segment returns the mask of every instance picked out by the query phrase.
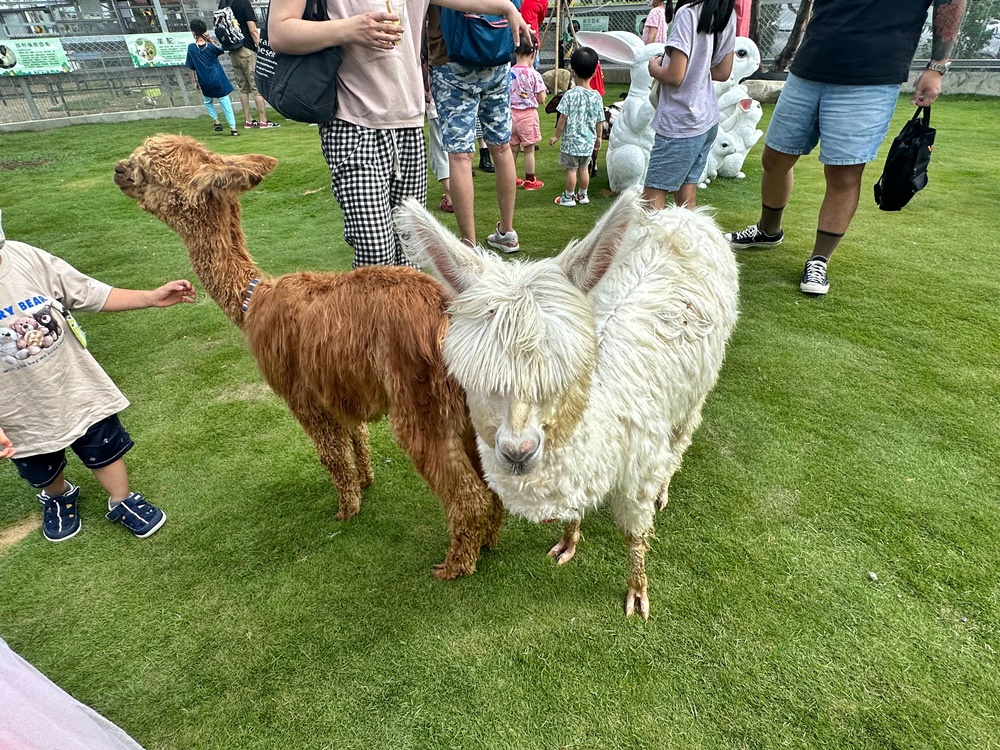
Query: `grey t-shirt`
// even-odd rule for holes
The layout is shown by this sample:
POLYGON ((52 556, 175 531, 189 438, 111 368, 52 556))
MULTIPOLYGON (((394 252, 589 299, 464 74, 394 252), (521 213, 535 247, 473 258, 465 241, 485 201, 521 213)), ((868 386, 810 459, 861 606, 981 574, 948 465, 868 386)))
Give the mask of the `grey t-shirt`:
POLYGON ((4 395, 0 402, 0 425, 16 448, 18 458, 50 453, 65 447, 84 434, 91 425, 126 408, 128 401, 70 329, 61 310, 100 311, 113 287, 86 276, 58 257, 24 243, 7 240, 0 252, 0 382, 4 395))
MULTIPOLYGON (((683 52, 689 58, 685 76, 679 87, 661 85, 659 101, 651 127, 663 137, 685 138, 703 135, 719 122, 718 103, 712 83, 710 69, 735 49, 736 19, 734 12, 724 31, 715 40, 715 35, 697 32, 698 18, 702 5, 685 5, 677 11, 666 46, 683 52)), ((664 56, 664 63, 670 62, 664 56)))

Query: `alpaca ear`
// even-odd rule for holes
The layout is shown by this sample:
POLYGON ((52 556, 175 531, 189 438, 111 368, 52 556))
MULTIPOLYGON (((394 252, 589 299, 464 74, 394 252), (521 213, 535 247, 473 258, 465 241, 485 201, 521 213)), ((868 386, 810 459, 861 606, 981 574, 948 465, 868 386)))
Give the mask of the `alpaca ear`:
POLYGON ((222 156, 224 166, 205 164, 198 169, 191 181, 191 188, 196 194, 208 191, 235 192, 241 193, 251 189, 260 183, 264 177, 272 171, 277 163, 276 159, 264 155, 248 154, 250 155, 222 156))
POLYGON ((589 292, 600 280, 609 268, 617 253, 628 230, 636 222, 643 212, 639 188, 635 187, 624 192, 583 240, 570 244, 557 258, 557 262, 571 283, 585 293, 589 292))
POLYGON ((409 197, 394 213, 393 222, 405 253, 411 261, 420 265, 430 265, 436 274, 452 294, 459 294, 475 284, 485 267, 484 258, 473 249, 465 245, 440 223, 415 199, 409 197))

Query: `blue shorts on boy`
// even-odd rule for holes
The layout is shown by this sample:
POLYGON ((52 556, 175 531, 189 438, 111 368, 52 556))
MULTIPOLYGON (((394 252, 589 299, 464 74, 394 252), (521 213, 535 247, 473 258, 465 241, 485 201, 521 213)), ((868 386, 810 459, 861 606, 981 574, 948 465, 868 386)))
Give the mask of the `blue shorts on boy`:
POLYGON ((565 117, 566 121, 561 138, 560 152, 573 156, 591 156, 596 142, 596 124, 605 120, 603 100, 598 92, 581 86, 577 86, 568 90, 560 100, 557 111, 565 117))
MULTIPOLYGON (((91 470, 108 466, 123 456, 135 445, 130 436, 121 423, 118 415, 112 415, 92 425, 83 435, 72 442, 70 446, 86 467, 91 470)), ((41 454, 23 458, 17 455, 11 459, 20 476, 34 488, 44 488, 53 483, 67 465, 65 448, 51 453, 41 454)))
POLYGON ((467 153, 476 151, 476 122, 477 116, 483 128, 483 137, 487 144, 497 145, 509 143, 511 128, 510 90, 509 65, 505 64, 494 68, 474 69, 452 62, 430 67, 431 92, 437 109, 445 152, 453 153, 467 153))
POLYGON ((840 166, 862 164, 874 160, 887 132, 899 95, 899 84, 871 85, 852 85, 834 84, 803 79, 789 73, 765 136, 766 145, 779 152, 792 155, 809 154, 819 141, 820 147, 819 161, 825 165, 840 166))

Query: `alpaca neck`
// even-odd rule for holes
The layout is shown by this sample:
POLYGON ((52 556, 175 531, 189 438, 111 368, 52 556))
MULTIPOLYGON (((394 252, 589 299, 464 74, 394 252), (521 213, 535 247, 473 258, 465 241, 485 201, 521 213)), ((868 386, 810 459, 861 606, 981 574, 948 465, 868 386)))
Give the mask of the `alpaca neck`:
POLYGON ((192 222, 183 221, 180 226, 173 227, 182 239, 188 250, 192 267, 208 293, 232 322, 242 328, 244 316, 241 307, 250 279, 262 277, 246 247, 244 235, 241 228, 241 212, 239 203, 234 200, 208 201, 192 222))

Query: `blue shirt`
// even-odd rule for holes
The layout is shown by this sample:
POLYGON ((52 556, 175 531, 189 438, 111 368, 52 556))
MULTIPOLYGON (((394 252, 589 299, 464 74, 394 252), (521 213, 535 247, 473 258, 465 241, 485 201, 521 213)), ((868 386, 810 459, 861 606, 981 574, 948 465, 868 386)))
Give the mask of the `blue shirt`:
POLYGON ((187 67, 194 70, 203 96, 211 98, 217 98, 227 96, 232 92, 233 88, 224 71, 218 59, 224 52, 221 48, 210 44, 200 46, 195 43, 191 43, 188 48, 186 62, 187 67))

